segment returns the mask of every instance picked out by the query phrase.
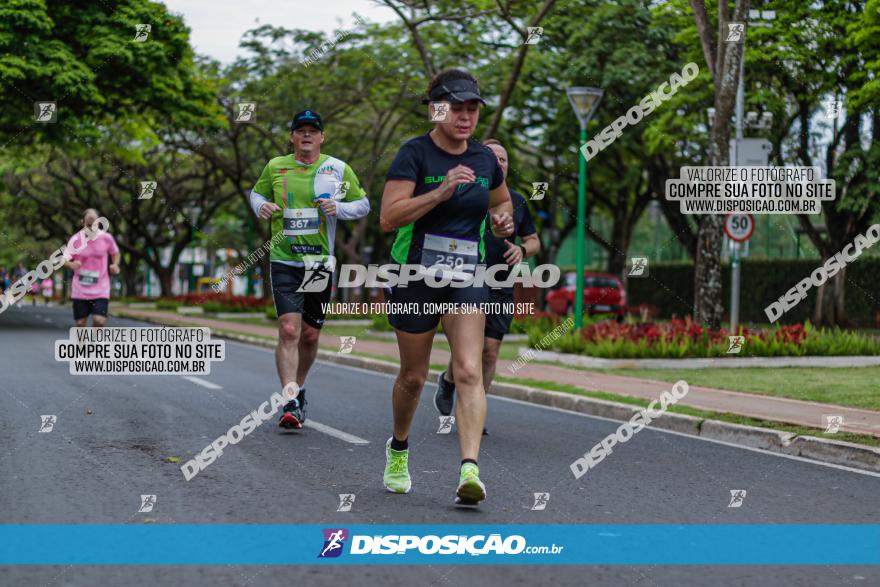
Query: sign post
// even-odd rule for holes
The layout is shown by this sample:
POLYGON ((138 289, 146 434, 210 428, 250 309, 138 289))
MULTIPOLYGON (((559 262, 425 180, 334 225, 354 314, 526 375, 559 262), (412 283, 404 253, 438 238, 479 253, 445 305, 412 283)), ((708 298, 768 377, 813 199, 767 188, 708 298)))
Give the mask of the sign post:
POLYGON ((754 231, 755 225, 754 218, 748 214, 731 214, 726 216, 724 228, 726 234, 732 243, 731 264, 731 290, 730 313, 730 332, 734 335, 738 334, 739 322, 740 283, 741 285, 740 272, 739 249, 740 244, 749 240, 754 231))

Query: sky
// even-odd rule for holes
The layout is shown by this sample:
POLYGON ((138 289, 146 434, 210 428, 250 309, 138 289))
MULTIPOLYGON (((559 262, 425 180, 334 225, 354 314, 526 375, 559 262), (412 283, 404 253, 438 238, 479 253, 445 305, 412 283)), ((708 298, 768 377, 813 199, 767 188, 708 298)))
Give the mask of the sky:
POLYGON ((374 22, 387 22, 397 18, 391 9, 368 0, 164 0, 164 4, 174 13, 181 14, 191 30, 190 40, 196 51, 214 58, 224 63, 231 63, 239 53, 238 45, 243 32, 264 24, 329 32, 353 26, 355 12, 366 20, 374 22))

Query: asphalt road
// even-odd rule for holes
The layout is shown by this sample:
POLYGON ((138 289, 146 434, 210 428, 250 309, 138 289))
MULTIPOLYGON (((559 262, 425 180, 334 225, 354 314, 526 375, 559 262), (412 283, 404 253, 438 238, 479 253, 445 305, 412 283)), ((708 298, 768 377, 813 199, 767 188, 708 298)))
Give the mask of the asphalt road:
MULTIPOLYGON (((54 361, 53 341, 65 337, 72 322, 69 308, 21 307, 0 313, 0 524, 188 523, 385 524, 518 523, 522 524, 731 523, 880 523, 880 477, 648 429, 631 439, 580 480, 575 480, 568 465, 618 426, 615 422, 499 398, 489 398, 489 436, 484 438, 479 467, 490 497, 477 512, 452 507, 458 464, 457 435, 437 435, 438 419, 431 401, 435 386, 426 386, 410 440, 413 493, 403 496, 386 493, 381 483, 385 441, 390 434, 390 376, 318 362, 307 383, 311 428, 288 434, 266 423, 187 483, 178 467, 267 399, 278 387, 271 351, 227 341, 227 360, 213 364, 211 374, 194 379, 177 376, 70 376, 67 364, 54 361), (142 493, 157 495, 154 512, 137 513, 142 493), (42 413, 58 416, 52 433, 38 433, 42 413), (742 507, 729 509, 730 489, 748 490, 742 507), (531 511, 535 491, 551 494, 546 510, 531 511), (340 492, 356 495, 351 512, 337 512, 340 492)), ((550 585, 880 585, 880 569, 869 567, 615 567, 451 566, 289 567, 232 565, 219 567, 0 567, 0 585, 283 585, 306 582, 317 585, 550 585)), ((143 325, 132 321, 111 319, 110 326, 143 325)))

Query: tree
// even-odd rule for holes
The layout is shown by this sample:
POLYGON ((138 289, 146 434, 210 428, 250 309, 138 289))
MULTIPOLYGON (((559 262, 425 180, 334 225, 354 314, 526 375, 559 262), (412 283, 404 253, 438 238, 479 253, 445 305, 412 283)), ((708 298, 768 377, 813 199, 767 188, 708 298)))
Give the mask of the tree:
MULTIPOLYGON (((755 49, 747 53, 750 88, 748 95, 750 108, 763 108, 774 113, 776 122, 769 138, 774 146, 774 163, 818 167, 836 184, 836 200, 822 204, 822 219, 798 214, 799 224, 823 259, 833 256, 867 228, 880 212, 880 175, 877 164, 880 160, 880 128, 877 117, 880 101, 877 82, 870 72, 879 69, 880 45, 875 35, 880 31, 880 1, 856 2, 837 0, 805 3, 790 0, 778 7, 777 18, 770 27, 753 30, 755 49)), ((846 273, 845 268, 818 289, 812 322, 822 325, 848 325, 845 309, 846 273)))
MULTIPOLYGON (((682 51, 671 42, 675 29, 659 25, 649 2, 637 0, 625 0, 617 3, 599 2, 588 12, 582 5, 561 10, 548 20, 547 27, 555 33, 549 38, 564 40, 561 51, 555 52, 553 66, 545 68, 546 83, 553 93, 559 115, 548 123, 550 132, 543 148, 548 149, 554 144, 575 145, 577 138, 564 87, 556 78, 560 78, 572 85, 594 85, 603 89, 604 96, 591 125, 591 135, 595 134, 636 105, 678 68, 669 65, 681 62, 682 51)), ((660 124, 666 135, 679 131, 682 121, 676 120, 677 112, 688 107, 688 98, 680 93, 637 124, 630 127, 588 165, 587 201, 592 210, 605 215, 612 220, 610 235, 603 235, 587 223, 588 236, 608 253, 607 272, 623 275, 634 228, 650 201, 663 193, 662 187, 668 175, 667 153, 673 150, 650 132, 660 124)), ((559 171, 573 187, 577 181, 576 166, 570 165, 559 171)), ((582 156, 576 150, 573 159, 582 156)))
MULTIPOLYGON (((420 99, 424 87, 417 54, 401 48, 402 27, 370 25, 368 29, 356 28, 331 35, 269 26, 260 27, 247 33, 242 43, 251 53, 223 72, 217 72, 221 103, 231 117, 235 103, 259 96, 256 123, 232 124, 222 131, 187 137, 180 146, 191 149, 238 187, 242 222, 252 216, 247 197, 267 160, 290 152, 288 121, 298 110, 311 109, 321 114, 325 124, 325 141, 321 151, 343 159, 354 169, 373 204, 370 217, 354 222, 338 223, 336 249, 341 262, 360 262, 367 242, 375 243, 374 258, 383 254, 387 238, 378 228, 379 203, 384 173, 400 141, 413 134, 426 131, 429 124, 421 111, 420 99), (307 55, 316 57, 306 62, 307 55)), ((271 239, 269 223, 261 221, 257 223, 258 237, 264 241, 271 239)), ((263 269, 268 270, 268 258, 263 269)))
MULTIPOLYGON (((483 2, 447 2, 425 3, 421 6, 392 0, 382 0, 384 4, 394 10, 410 34, 424 66, 424 70, 429 78, 441 70, 436 65, 438 56, 444 53, 442 46, 448 42, 449 37, 468 37, 479 44, 490 43, 497 49, 503 47, 512 58, 512 63, 502 69, 504 79, 498 105, 491 113, 488 124, 482 132, 482 141, 495 137, 505 111, 509 104, 522 74, 527 54, 532 45, 526 43, 529 37, 528 29, 539 26, 554 6, 556 0, 544 0, 534 11, 531 6, 526 10, 509 0, 496 2, 496 10, 482 9, 483 2), (519 42, 512 46, 498 40, 499 20, 506 24, 519 42), (426 23, 445 25, 449 30, 440 35, 436 27, 424 35, 419 27, 426 23)), ((470 61, 477 65, 484 59, 483 52, 479 50, 458 61, 447 61, 451 65, 459 65, 463 61, 470 61)), ((498 60, 494 60, 495 71, 499 71, 498 60)))
MULTIPOLYGON (((127 260, 122 266, 124 280, 129 286, 136 282, 136 273, 141 261, 151 267, 159 277, 162 295, 171 295, 173 271, 184 249, 197 240, 212 242, 205 229, 216 212, 236 194, 222 174, 210 169, 189 153, 169 148, 163 143, 145 152, 145 162, 132 161, 120 145, 108 140, 103 143, 106 151, 100 160, 91 159, 87 150, 64 150, 48 147, 42 164, 5 177, 5 182, 16 197, 20 212, 17 220, 40 235, 40 239, 63 244, 76 229, 76 222, 86 208, 93 207, 110 221, 110 230, 127 260), (156 181, 156 191, 152 198, 139 199, 140 181, 156 181), (167 250, 171 253, 164 260, 162 250, 167 250)), ((214 243, 219 249, 223 243, 214 243)))
MULTIPOLYGON (((705 61, 714 83, 714 95, 715 121, 710 130, 709 165, 714 166, 729 166, 730 119, 733 113, 746 33, 750 0, 736 0, 731 20, 729 5, 726 0, 718 3, 717 20, 718 37, 714 39, 704 0, 690 0, 705 61), (727 28, 729 23, 742 23, 741 37, 735 41, 726 40, 736 31, 727 28)), ((695 275, 694 318, 714 329, 720 328, 723 316, 721 262, 723 215, 708 214, 702 217, 700 221, 696 252, 695 275)))
POLYGON ((0 140, 4 148, 11 143, 22 147, 41 140, 57 144, 77 142, 89 137, 99 137, 96 128, 121 115, 131 119, 156 119, 181 128, 210 120, 215 113, 210 109, 212 88, 194 73, 192 50, 188 40, 188 31, 180 17, 169 14, 163 4, 133 0, 83 3, 72 0, 46 2, 42 0, 9 0, 0 7, 0 92, 6 99, 0 115, 0 140), (35 102, 57 103, 57 123, 35 122, 35 102), (135 40, 141 23, 151 27, 145 41, 135 40))

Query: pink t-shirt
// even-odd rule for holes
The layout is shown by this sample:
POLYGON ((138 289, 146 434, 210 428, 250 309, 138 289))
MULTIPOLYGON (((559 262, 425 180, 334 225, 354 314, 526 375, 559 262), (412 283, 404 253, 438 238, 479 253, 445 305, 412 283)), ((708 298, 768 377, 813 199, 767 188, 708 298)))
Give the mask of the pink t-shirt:
MULTIPOLYGON (((110 297, 110 281, 108 265, 108 256, 118 254, 119 250, 113 237, 108 233, 102 233, 93 240, 88 242, 84 248, 75 254, 69 256, 70 260, 79 261, 82 266, 74 272, 71 298, 89 300, 110 297)), ((85 239, 82 230, 68 240, 67 251, 81 246, 85 239)))

